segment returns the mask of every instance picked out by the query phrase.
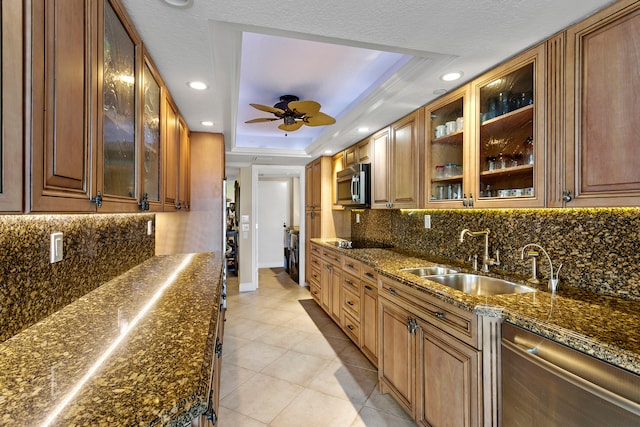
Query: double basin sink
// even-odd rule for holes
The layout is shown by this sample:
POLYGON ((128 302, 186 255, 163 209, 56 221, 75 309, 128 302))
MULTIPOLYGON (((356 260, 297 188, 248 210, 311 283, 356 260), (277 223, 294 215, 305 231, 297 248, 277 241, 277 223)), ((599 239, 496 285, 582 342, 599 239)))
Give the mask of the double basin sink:
POLYGON ((465 273, 459 273, 455 270, 446 267, 436 266, 428 266, 430 267, 407 268, 402 269, 403 272, 415 275, 471 295, 487 296, 519 293, 534 292, 534 289, 515 283, 509 281, 496 278, 465 273))

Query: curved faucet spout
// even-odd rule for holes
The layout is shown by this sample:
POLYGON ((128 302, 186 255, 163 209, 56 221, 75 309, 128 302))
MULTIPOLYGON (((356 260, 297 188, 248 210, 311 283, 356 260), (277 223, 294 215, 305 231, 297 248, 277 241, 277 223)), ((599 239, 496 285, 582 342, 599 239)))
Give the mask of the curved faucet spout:
POLYGON ((544 248, 538 244, 534 243, 526 244, 521 250, 520 258, 524 261, 524 255, 527 248, 532 246, 538 248, 546 257, 549 264, 549 274, 548 289, 554 293, 556 291, 559 280, 559 273, 562 266, 561 263, 558 269, 556 275, 554 275, 554 270, 552 262, 550 256, 544 248))

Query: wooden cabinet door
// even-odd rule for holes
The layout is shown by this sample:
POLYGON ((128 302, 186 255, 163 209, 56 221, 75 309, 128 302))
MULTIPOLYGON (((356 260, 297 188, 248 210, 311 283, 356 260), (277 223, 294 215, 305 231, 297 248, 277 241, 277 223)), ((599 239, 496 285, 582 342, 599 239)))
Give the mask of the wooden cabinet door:
POLYGON ((23 208, 22 204, 23 184, 23 99, 22 90, 23 68, 23 5, 21 0, 3 0, 0 6, 0 35, 2 44, 0 62, 1 75, 0 88, 0 126, 3 130, 0 136, 0 152, 2 156, 0 160, 0 212, 21 212, 23 208))
POLYGON ((415 340, 409 325, 410 313, 385 299, 380 297, 380 337, 381 341, 380 346, 378 373, 382 392, 390 392, 409 414, 414 414, 415 390, 414 384, 415 360, 415 340))
POLYGON ((390 162, 389 143, 389 128, 385 128, 371 137, 370 143, 372 156, 371 187, 371 208, 387 208, 391 201, 391 197, 389 185, 389 166, 390 162))
POLYGON ((374 365, 378 365, 378 299, 377 288, 372 285, 365 282, 362 287, 363 288, 361 302, 361 350, 369 359, 374 365))
POLYGON ((177 109, 167 97, 164 102, 164 115, 163 119, 164 123, 164 152, 166 153, 165 168, 165 174, 164 209, 169 211, 178 209, 178 181, 179 165, 180 143, 180 130, 177 109))
POLYGON ((342 283, 342 272, 341 268, 334 265, 332 265, 329 272, 330 280, 330 314, 336 323, 340 325, 341 324, 342 304, 342 295, 341 291, 342 283))
POLYGON ((181 120, 179 120, 179 151, 178 174, 178 203, 179 209, 188 209, 190 202, 190 149, 189 140, 190 142, 189 130, 185 123, 181 120))
POLYGON ((391 197, 390 201, 393 208, 417 208, 419 199, 419 131, 421 133, 423 108, 390 126, 391 156, 390 168, 388 175, 391 197))
POLYGON ((569 207, 594 206, 636 206, 640 204, 640 145, 637 140, 640 133, 640 122, 637 115, 640 110, 640 81, 637 77, 640 73, 640 51, 636 43, 640 38, 640 2, 626 0, 621 1, 572 27, 566 33, 566 131, 565 190, 570 191, 572 200, 565 205, 569 207))
POLYGON ((313 162, 306 165, 305 172, 305 210, 309 211, 313 210, 313 162))
POLYGON ((431 427, 448 426, 475 426, 480 425, 482 419, 481 412, 481 391, 480 352, 423 321, 417 319, 418 327, 416 334, 417 342, 417 363, 416 370, 417 386, 416 419, 419 425, 431 427))
MULTIPOLYGON (((32 136, 31 193, 27 207, 28 211, 92 212, 97 206, 89 201, 96 194, 91 184, 93 142, 96 138, 97 101, 93 94, 97 93, 96 36, 97 17, 96 2, 88 0, 71 0, 65 1, 44 0, 32 2, 31 49, 32 60, 30 72, 32 76, 31 97, 31 132, 32 136)), ((3 9, 10 6, 3 1, 3 9)))
POLYGON ((332 313, 331 309, 332 305, 332 266, 323 260, 322 267, 320 273, 320 298, 321 306, 330 316, 332 313))
POLYGON ((371 145, 369 139, 367 139, 357 144, 355 148, 356 152, 356 163, 364 164, 371 163, 370 146, 371 145))

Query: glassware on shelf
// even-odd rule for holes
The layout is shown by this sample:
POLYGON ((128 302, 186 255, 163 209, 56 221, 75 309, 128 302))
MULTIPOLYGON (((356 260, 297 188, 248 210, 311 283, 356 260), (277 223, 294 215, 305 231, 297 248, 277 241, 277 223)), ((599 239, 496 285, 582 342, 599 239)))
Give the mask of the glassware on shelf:
POLYGON ((438 178, 443 178, 445 175, 445 170, 444 172, 445 166, 443 165, 438 165, 434 168, 436 169, 436 173, 435 177, 438 178))
POLYGON ((532 165, 534 164, 534 152, 533 137, 529 136, 525 141, 523 149, 523 160, 525 164, 532 165))

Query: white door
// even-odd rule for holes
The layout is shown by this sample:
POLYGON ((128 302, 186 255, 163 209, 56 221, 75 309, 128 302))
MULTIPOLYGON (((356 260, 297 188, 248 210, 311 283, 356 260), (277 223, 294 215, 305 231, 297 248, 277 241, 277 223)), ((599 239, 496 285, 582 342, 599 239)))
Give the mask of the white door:
POLYGON ((258 181, 258 206, 257 229, 258 259, 258 268, 284 267, 284 225, 290 226, 290 181, 289 179, 268 179, 258 181))

